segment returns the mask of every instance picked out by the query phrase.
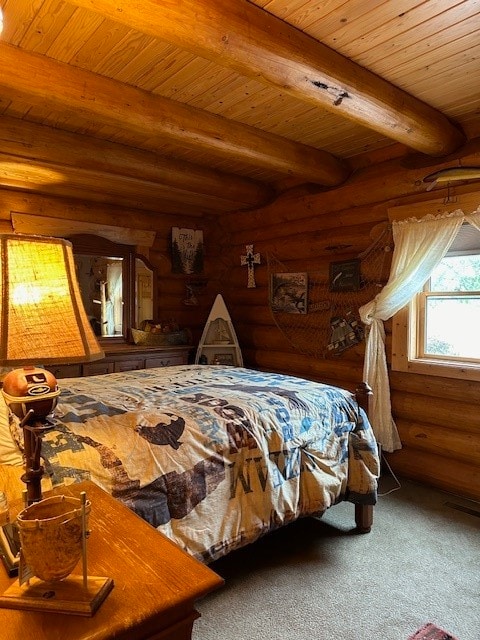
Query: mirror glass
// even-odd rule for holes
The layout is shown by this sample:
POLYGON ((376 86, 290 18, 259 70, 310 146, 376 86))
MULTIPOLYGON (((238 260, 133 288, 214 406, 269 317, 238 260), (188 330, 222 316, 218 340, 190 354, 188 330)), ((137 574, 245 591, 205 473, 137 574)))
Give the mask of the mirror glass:
POLYGON ((142 259, 136 256, 135 261, 135 327, 140 329, 144 321, 149 320, 153 320, 154 316, 153 303, 153 288, 154 284, 153 279, 153 271, 142 259))
POLYGON ((79 284, 85 309, 96 336, 101 337, 122 337, 124 332, 123 320, 124 312, 123 287, 124 257, 76 254, 74 256, 79 284))

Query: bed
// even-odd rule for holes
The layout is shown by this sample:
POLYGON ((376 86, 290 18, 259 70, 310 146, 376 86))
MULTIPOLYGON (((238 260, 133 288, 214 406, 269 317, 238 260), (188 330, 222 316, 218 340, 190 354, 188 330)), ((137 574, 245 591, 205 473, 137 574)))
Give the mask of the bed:
MULTIPOLYGON (((376 442, 365 412, 353 394, 342 389, 295 377, 229 366, 185 365, 60 380, 62 390, 51 426, 42 433, 42 463, 54 486, 90 479, 197 558, 208 563, 259 538, 270 531, 305 516, 321 516, 329 507, 344 500, 354 503, 359 529, 369 530, 372 506, 376 503, 379 462, 376 442)), ((22 450, 22 431, 14 418, 8 421, 11 441, 22 450)))

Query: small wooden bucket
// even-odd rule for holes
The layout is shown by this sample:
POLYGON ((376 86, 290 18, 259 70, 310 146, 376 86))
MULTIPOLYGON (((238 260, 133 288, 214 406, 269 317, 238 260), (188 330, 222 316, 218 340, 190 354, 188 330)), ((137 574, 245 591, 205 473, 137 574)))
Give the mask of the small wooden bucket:
MULTIPOLYGON (((17 519, 22 552, 26 562, 35 576, 47 582, 63 580, 70 574, 82 555, 83 541, 83 513, 80 499, 61 495, 48 498, 33 504, 26 508, 18 514, 17 519)), ((91 503, 87 501, 85 507, 85 514, 90 513, 91 503)))

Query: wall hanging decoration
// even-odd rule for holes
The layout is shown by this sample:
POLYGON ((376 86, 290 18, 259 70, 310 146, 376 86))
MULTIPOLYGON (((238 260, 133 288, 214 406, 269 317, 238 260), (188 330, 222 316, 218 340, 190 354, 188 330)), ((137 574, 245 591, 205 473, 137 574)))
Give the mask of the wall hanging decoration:
POLYGON ((329 291, 341 291, 345 292, 350 291, 359 291, 361 283, 360 260, 358 259, 354 259, 350 260, 334 262, 330 263, 329 276, 329 291))
POLYGON ((172 253, 172 272, 186 274, 199 274, 203 272, 204 266, 204 254, 203 231, 192 229, 173 227, 172 232, 171 255, 172 253))
POLYGON ((364 330, 357 318, 354 311, 348 310, 344 317, 335 316, 330 318, 330 326, 331 332, 330 337, 330 341, 327 345, 327 353, 338 354, 360 342, 364 337, 364 330))
POLYGON ((199 305, 198 296, 204 294, 207 284, 207 278, 193 278, 188 280, 185 284, 186 290, 186 296, 183 300, 183 304, 190 306, 195 306, 199 305))
POLYGON ((241 266, 247 266, 248 272, 247 288, 255 288, 256 286, 254 270, 254 265, 261 263, 260 253, 254 253, 253 248, 253 244, 249 244, 251 245, 246 245, 246 255, 241 256, 241 266))
MULTIPOLYGON (((313 272, 297 274, 289 274, 285 264, 271 254, 267 255, 270 290, 270 308, 275 323, 293 347, 301 353, 318 358, 327 358, 338 357, 345 351, 359 344, 364 338, 364 328, 358 315, 359 307, 374 298, 388 280, 393 244, 391 226, 386 223, 375 226, 371 232, 372 243, 364 251, 354 258, 331 262, 327 272, 313 272), (305 302, 304 311, 295 310, 295 276, 303 276, 305 302), (294 285, 293 290, 289 290, 289 285, 294 285)), ((325 249, 345 252, 345 247, 329 247, 325 249)))
POLYGON ((427 175, 423 178, 423 182, 430 183, 426 190, 429 191, 438 185, 442 186, 446 183, 448 184, 474 180, 480 180, 480 166, 463 166, 459 165, 458 167, 448 167, 427 175))
POLYGON ((271 289, 270 304, 271 308, 274 313, 284 313, 307 314, 307 309, 308 278, 307 273, 276 273, 271 275, 271 289))

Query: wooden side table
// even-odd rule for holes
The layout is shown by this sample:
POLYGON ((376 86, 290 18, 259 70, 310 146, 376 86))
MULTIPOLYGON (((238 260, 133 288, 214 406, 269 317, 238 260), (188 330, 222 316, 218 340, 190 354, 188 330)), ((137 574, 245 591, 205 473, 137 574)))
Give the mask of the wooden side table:
MULTIPOLYGON (((84 490, 92 504, 89 522, 90 535, 87 544, 88 574, 106 576, 114 579, 114 588, 93 617, 16 610, 4 608, 0 609, 0 628, 8 631, 9 640, 137 640, 190 640, 194 620, 200 616, 194 608, 194 602, 223 584, 223 580, 205 565, 190 556, 132 512, 91 482, 82 482, 53 492, 77 496, 84 490)), ((20 479, 22 468, 0 466, 0 488, 8 495, 12 513, 21 509, 21 492, 24 486, 20 479)), ((4 592, 13 581, 0 565, 0 593, 4 592)), ((81 562, 73 572, 82 574, 81 562)))

